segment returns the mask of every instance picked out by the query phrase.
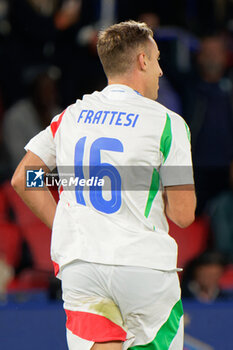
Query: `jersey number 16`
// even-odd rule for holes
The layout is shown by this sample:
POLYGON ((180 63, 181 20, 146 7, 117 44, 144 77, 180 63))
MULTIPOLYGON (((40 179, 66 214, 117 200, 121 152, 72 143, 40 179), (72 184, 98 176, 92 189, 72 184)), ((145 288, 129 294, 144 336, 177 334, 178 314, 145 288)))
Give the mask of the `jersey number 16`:
MULTIPOLYGON (((121 178, 119 173, 117 169, 112 165, 108 163, 101 163, 101 150, 111 151, 118 152, 123 152, 123 146, 120 140, 113 138, 102 137, 95 140, 92 144, 90 148, 89 173, 89 178, 95 177, 94 178, 102 179, 107 176, 111 182, 111 199, 109 200, 104 199, 103 194, 103 190, 99 186, 95 185, 90 186, 90 200, 94 208, 102 212, 109 214, 113 213, 119 210, 121 203, 121 178)), ((83 137, 76 143, 75 150, 74 162, 75 166, 75 177, 78 177, 80 179, 84 179, 83 164, 83 159, 86 140, 87 136, 83 137)), ((77 203, 84 205, 86 205, 83 194, 83 186, 81 186, 77 183, 75 187, 75 191, 77 203)))

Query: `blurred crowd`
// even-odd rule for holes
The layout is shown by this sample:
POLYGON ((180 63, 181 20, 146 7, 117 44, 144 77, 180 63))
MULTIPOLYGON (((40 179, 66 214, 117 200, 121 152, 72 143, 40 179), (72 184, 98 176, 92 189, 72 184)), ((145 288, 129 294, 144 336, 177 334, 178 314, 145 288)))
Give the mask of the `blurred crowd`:
MULTIPOLYGON (((219 292, 218 285, 227 266, 231 281, 229 285, 233 290, 233 276, 231 272, 233 261, 233 17, 233 0, 160 0, 150 1, 126 0, 0 0, 0 179, 0 236, 7 224, 19 239, 21 252, 15 260, 4 260, 4 244, 0 245, 0 253, 5 264, 5 268, 0 265, 0 270, 5 271, 5 282, 25 272, 25 268, 31 268, 34 277, 36 268, 44 282, 43 269, 50 273, 50 268, 36 267, 34 252, 30 245, 28 228, 38 224, 28 220, 26 226, 22 222, 18 201, 9 188, 9 180, 15 168, 24 154, 24 146, 33 136, 49 124, 51 118, 84 94, 101 89, 106 85, 106 80, 97 55, 96 46, 98 31, 102 28, 117 22, 130 19, 144 21, 152 28, 161 53, 161 65, 164 74, 161 80, 158 101, 183 116, 190 127, 195 179, 198 203, 197 208, 197 219, 205 223, 205 241, 195 255, 191 255, 185 262, 188 270, 190 262, 200 269, 201 264, 216 263, 219 267, 215 281, 216 287, 209 300, 226 295, 219 292), (196 265, 192 261, 194 257, 196 265)), ((197 281, 203 279, 206 270, 202 269, 200 273, 188 273, 197 282, 187 281, 184 288, 186 296, 196 297, 198 292, 197 281)), ((199 299, 208 300, 208 292, 203 294, 199 299)), ((24 217, 32 215, 24 208, 24 217)), ((211 274, 209 269, 206 276, 211 274)), ((30 274, 25 278, 31 279, 30 274)), ((50 284, 54 287, 54 280, 50 284)))

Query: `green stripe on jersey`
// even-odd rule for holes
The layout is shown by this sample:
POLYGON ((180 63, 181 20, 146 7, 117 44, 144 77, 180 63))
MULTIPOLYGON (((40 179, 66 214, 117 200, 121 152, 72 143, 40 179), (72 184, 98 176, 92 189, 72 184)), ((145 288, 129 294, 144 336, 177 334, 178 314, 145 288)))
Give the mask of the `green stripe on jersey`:
POLYGON ((183 314, 183 309, 181 300, 179 300, 174 306, 172 309, 168 319, 167 320, 162 326, 159 330, 156 336, 153 341, 149 343, 144 345, 137 345, 129 348, 129 349, 134 350, 139 350, 143 349, 150 350, 168 350, 172 342, 176 335, 179 328, 180 320, 183 314))
POLYGON ((188 139, 191 144, 191 135, 190 130, 186 122, 184 122, 187 134, 188 139))
POLYGON ((153 169, 152 178, 149 193, 145 210, 144 214, 148 219, 149 214, 151 209, 152 203, 159 189, 160 183, 160 177, 158 171, 155 169, 153 169))
POLYGON ((171 120, 167 112, 166 115, 166 121, 163 132, 161 137, 160 144, 160 150, 162 153, 164 158, 163 163, 165 162, 167 158, 171 147, 172 139, 171 124, 171 120))
MULTIPOLYGON (((166 121, 160 142, 160 151, 162 152, 163 156, 163 163, 165 162, 168 156, 171 146, 172 139, 171 124, 171 120, 167 112, 166 115, 166 121)), ((158 192, 160 184, 160 179, 158 171, 155 168, 153 171, 151 183, 150 187, 147 201, 145 210, 144 215, 148 218, 152 205, 154 199, 158 192)))

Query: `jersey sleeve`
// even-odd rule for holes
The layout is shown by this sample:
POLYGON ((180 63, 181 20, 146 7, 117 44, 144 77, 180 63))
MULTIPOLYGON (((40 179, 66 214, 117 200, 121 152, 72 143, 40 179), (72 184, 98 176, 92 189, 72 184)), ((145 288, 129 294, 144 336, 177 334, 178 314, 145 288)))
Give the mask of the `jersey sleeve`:
POLYGON ((35 136, 28 142, 24 148, 27 151, 31 151, 39 157, 46 165, 50 170, 53 170, 56 166, 56 148, 54 140, 52 136, 52 134, 50 126, 48 126, 48 127, 35 136))
POLYGON ((160 175, 163 186, 170 186, 190 184, 194 184, 193 173, 192 160, 191 149, 190 134, 189 127, 181 117, 175 114, 169 115, 167 112, 166 117, 166 121, 161 139, 160 150, 162 154, 162 164, 160 168, 160 175))
POLYGON ((65 110, 64 112, 58 115, 53 118, 50 125, 45 129, 32 138, 26 145, 24 148, 27 152, 29 150, 31 151, 39 157, 46 165, 51 171, 56 167, 56 147, 55 136, 62 120, 63 114, 64 116, 65 110))

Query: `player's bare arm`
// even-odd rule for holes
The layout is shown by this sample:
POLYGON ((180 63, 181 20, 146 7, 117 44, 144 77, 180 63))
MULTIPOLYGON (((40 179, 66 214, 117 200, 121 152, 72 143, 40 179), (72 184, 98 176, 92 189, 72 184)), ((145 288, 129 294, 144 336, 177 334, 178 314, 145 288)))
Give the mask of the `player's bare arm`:
POLYGON ((36 216, 38 216, 51 230, 56 210, 56 202, 53 197, 47 187, 43 190, 35 191, 25 190, 25 185, 26 181, 25 176, 25 168, 32 166, 36 167, 41 168, 46 172, 50 172, 50 171, 43 161, 36 155, 32 152, 28 151, 16 169, 11 181, 12 186, 25 203, 26 203, 36 216))
POLYGON ((165 187, 164 197, 165 205, 165 212, 168 217, 176 224, 181 227, 184 228, 188 226, 195 220, 196 198, 194 186, 193 184, 186 184, 188 185, 169 186, 165 187))

